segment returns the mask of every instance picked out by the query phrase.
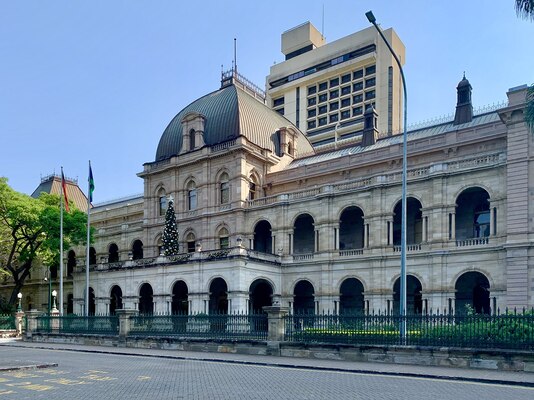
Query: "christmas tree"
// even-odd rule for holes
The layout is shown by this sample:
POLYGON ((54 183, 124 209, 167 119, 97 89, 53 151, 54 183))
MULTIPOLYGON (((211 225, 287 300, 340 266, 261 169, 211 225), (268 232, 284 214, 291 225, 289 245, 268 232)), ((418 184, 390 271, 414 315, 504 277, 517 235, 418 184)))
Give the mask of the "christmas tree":
POLYGON ((172 197, 170 197, 167 208, 165 218, 165 226, 163 234, 163 244, 164 252, 165 256, 170 256, 175 255, 179 253, 179 247, 177 226, 175 213, 173 205, 173 201, 172 197))

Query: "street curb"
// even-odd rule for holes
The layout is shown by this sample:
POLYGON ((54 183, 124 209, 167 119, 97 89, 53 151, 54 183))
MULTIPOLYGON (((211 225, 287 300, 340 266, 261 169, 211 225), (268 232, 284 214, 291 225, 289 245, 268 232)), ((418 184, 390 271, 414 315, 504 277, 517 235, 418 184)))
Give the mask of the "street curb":
POLYGON ((0 372, 6 372, 20 370, 45 369, 44 368, 58 367, 58 363, 45 363, 43 364, 34 364, 26 365, 14 366, 6 367, 0 366, 0 372))
POLYGON ((291 363, 262 362, 258 361, 235 360, 219 358, 201 357, 193 357, 174 355, 162 355, 143 353, 133 353, 118 351, 87 349, 74 349, 40 346, 11 345, 7 343, 0 346, 19 347, 46 350, 56 350, 63 351, 127 356, 140 357, 147 357, 161 359, 166 359, 220 363, 257 366, 274 367, 293 369, 299 369, 315 371, 325 371, 356 374, 414 378, 433 379, 448 381, 468 382, 499 385, 534 388, 534 382, 525 382, 501 379, 494 379, 446 375, 422 373, 384 371, 378 371, 370 369, 342 368, 319 366, 302 365, 291 363))

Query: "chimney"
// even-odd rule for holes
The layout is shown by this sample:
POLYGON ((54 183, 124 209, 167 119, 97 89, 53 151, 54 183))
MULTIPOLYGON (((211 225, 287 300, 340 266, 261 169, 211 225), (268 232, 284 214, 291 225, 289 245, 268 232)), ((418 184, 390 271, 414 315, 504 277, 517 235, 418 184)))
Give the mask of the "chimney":
POLYGON ((378 114, 372 105, 366 108, 364 115, 364 127, 362 137, 361 146, 364 147, 369 146, 375 144, 376 140, 378 137, 379 132, 377 129, 377 118, 378 114))
POLYGON ((464 73, 463 79, 459 83, 457 87, 457 103, 454 121, 453 125, 457 125, 465 123, 471 122, 473 118, 473 109, 471 99, 471 94, 472 88, 469 82, 466 78, 464 73))

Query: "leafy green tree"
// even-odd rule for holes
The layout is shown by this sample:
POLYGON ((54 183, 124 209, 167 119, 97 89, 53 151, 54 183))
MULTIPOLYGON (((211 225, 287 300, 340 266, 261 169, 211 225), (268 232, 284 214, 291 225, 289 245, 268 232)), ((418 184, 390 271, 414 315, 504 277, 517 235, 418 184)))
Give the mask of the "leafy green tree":
POLYGON ((175 213, 173 205, 173 201, 171 197, 168 203, 165 218, 165 226, 163 234, 163 241, 164 255, 169 256, 179 254, 179 250, 178 233, 175 213))
POLYGON ((534 20, 534 0, 517 0, 515 1, 515 5, 516 11, 518 16, 524 19, 530 19, 534 20))
MULTIPOLYGON (((17 294, 22 288, 32 269, 41 265, 59 265, 60 259, 59 249, 60 245, 60 202, 58 196, 42 193, 39 198, 35 199, 27 195, 14 191, 8 184, 6 178, 0 177, 0 270, 12 279, 14 286, 8 302, 11 305, 15 305, 17 300, 17 294)), ((86 234, 86 215, 82 212, 73 208, 70 213, 64 212, 64 247, 68 248, 73 245, 83 242, 86 234)))

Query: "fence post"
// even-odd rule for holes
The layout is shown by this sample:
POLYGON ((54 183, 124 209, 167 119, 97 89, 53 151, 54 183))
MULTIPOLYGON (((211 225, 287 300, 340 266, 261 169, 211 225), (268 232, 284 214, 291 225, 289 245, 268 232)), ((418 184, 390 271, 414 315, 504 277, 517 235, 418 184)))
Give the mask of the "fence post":
POLYGON ((58 333, 60 329, 60 314, 58 309, 54 307, 51 311, 49 317, 50 317, 50 321, 51 333, 58 333))
POLYGON ((34 333, 37 329, 37 317, 38 317, 43 314, 40 311, 36 310, 31 310, 26 313, 26 314, 27 321, 26 338, 31 339, 33 331, 34 333))
POLYGON ((284 318, 289 312, 289 307, 273 306, 264 306, 262 310, 268 314, 268 341, 279 342, 284 340, 285 332, 285 327, 284 318))
POLYGON ((132 309, 119 309, 115 311, 119 319, 119 337, 126 337, 129 333, 131 324, 130 317, 138 315, 138 310, 132 309))

